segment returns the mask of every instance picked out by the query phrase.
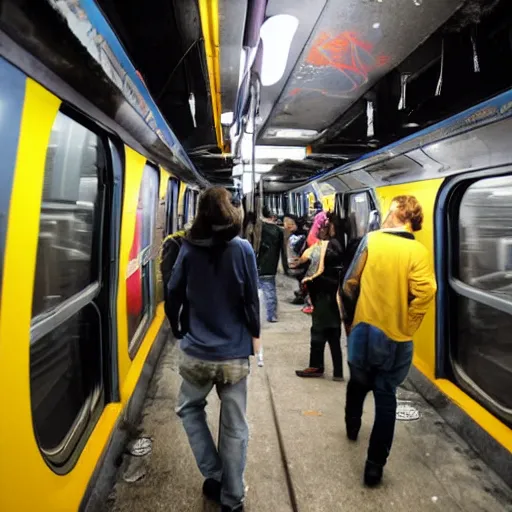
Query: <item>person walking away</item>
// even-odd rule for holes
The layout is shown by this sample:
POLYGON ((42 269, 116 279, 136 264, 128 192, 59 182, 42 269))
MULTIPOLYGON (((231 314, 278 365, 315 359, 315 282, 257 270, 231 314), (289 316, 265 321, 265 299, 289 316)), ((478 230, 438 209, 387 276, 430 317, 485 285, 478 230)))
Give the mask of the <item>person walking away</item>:
POLYGON ((277 302, 276 277, 279 260, 282 257, 283 266, 286 273, 288 268, 285 250, 283 229, 276 225, 275 217, 271 217, 268 207, 264 207, 261 225, 261 237, 257 259, 259 279, 260 287, 263 293, 266 309, 267 322, 277 322, 277 302))
POLYGON ((164 305, 167 303, 167 288, 172 272, 174 265, 177 260, 183 241, 192 224, 188 223, 182 230, 170 234, 163 240, 160 253, 160 267, 163 283, 164 305))
POLYGON ((229 191, 220 187, 214 187, 205 191, 199 200, 198 213, 190 230, 185 238, 168 285, 167 308, 173 334, 180 340, 181 356, 179 371, 183 379, 180 390, 176 412, 181 419, 198 466, 204 478, 203 491, 206 497, 220 503, 224 512, 243 512, 244 490, 244 474, 249 436, 246 415, 247 393, 247 379, 249 372, 249 357, 259 350, 260 325, 256 257, 249 243, 237 236, 241 229, 241 212, 231 204, 229 191), (221 401, 218 448, 208 427, 205 412, 206 398, 214 386, 221 401))
POLYGON ((352 263, 345 277, 342 288, 342 299, 345 326, 348 334, 348 359, 350 371, 350 379, 347 388, 345 418, 347 435, 350 440, 356 441, 360 428, 364 400, 369 391, 373 391, 375 403, 375 419, 370 439, 363 481, 369 486, 377 485, 382 479, 383 469, 389 455, 394 435, 396 408, 396 389, 406 378, 412 361, 413 353, 413 338, 436 293, 436 281, 427 249, 416 240, 413 233, 421 230, 423 219, 422 207, 414 196, 402 195, 394 198, 381 230, 368 233, 362 240, 352 263))
POLYGON ((341 346, 341 320, 337 300, 337 294, 339 286, 339 276, 342 271, 344 237, 345 231, 343 222, 335 214, 328 214, 328 225, 320 236, 328 240, 320 243, 321 253, 318 269, 315 273, 304 278, 308 288, 313 304, 310 353, 310 359, 309 366, 303 370, 297 370, 296 375, 300 377, 322 377, 324 373, 324 360, 325 344, 329 343, 333 365, 333 381, 343 381, 343 364, 341 346))

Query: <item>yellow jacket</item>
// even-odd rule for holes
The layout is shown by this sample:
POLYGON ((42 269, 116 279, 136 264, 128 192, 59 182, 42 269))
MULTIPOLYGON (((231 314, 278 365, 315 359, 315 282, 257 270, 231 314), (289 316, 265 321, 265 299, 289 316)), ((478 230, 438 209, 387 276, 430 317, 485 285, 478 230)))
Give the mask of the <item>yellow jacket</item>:
POLYGON ((414 239, 414 235, 404 229, 385 229, 369 233, 362 241, 343 282, 342 297, 346 323, 354 326, 359 323, 367 323, 380 329, 393 341, 410 341, 418 328, 437 290, 434 272, 431 267, 427 249, 419 242, 414 239))

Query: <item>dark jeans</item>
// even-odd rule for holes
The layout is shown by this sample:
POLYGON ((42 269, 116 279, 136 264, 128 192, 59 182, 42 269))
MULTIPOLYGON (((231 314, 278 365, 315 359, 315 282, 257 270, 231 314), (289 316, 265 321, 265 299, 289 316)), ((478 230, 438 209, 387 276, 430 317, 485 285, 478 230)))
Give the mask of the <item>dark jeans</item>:
POLYGON ((324 353, 326 341, 329 344, 333 363, 333 373, 335 377, 343 377, 343 371, 341 345, 341 327, 337 328, 324 328, 314 325, 311 328, 310 362, 309 366, 312 368, 324 369, 324 353))
POLYGON ((370 439, 368 454, 368 460, 381 465, 385 464, 392 445, 394 434, 397 402, 396 397, 396 389, 405 380, 412 362, 413 350, 413 341, 403 342, 397 342, 390 339, 380 330, 370 325, 361 323, 352 330, 348 340, 348 360, 351 374, 347 389, 345 416, 347 427, 358 430, 360 426, 364 400, 369 391, 373 391, 375 403, 375 419, 370 439))

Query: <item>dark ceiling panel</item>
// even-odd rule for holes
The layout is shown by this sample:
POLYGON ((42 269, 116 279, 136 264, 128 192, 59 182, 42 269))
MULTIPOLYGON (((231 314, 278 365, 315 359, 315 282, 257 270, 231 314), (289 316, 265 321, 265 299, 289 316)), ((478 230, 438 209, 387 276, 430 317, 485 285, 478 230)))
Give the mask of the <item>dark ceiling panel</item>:
POLYGON ((273 86, 262 87, 261 94, 260 116, 264 124, 268 117, 274 104, 278 101, 280 95, 284 88, 289 77, 300 58, 303 48, 306 46, 325 5, 327 1, 311 0, 269 0, 266 11, 266 17, 282 14, 287 14, 295 16, 299 21, 298 27, 294 36, 283 78, 273 86))
POLYGON ((388 0, 381 2, 366 0, 330 0, 324 10, 313 36, 305 48, 297 65, 270 117, 260 134, 260 140, 265 144, 265 131, 269 128, 284 128, 313 129, 320 132, 329 126, 379 79, 403 61, 409 54, 454 13, 463 0, 388 0))
POLYGON ((96 0, 121 41, 135 66, 142 76, 164 116, 186 149, 209 144, 213 146, 217 144, 215 134, 201 23, 197 1, 157 0, 147 0, 143 2, 126 2, 126 0, 96 0), (189 97, 192 92, 195 98, 195 124, 191 113, 189 97))

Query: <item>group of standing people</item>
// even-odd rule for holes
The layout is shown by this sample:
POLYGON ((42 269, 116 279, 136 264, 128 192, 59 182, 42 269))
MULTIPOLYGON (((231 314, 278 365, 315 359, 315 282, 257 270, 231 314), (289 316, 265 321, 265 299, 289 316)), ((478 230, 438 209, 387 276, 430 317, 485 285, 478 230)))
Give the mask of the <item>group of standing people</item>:
POLYGON ((244 508, 244 478, 248 439, 246 412, 249 357, 260 351, 260 321, 258 287, 264 292, 268 322, 277 322, 276 274, 280 257, 286 273, 299 278, 313 305, 309 367, 295 372, 300 377, 320 377, 324 375, 324 348, 328 343, 332 354, 334 380, 343 380, 341 325, 343 320, 348 337, 348 362, 350 370, 345 413, 346 432, 350 440, 358 440, 364 399, 369 391, 373 391, 376 411, 365 470, 366 485, 378 484, 393 441, 396 406, 396 388, 406 377, 412 361, 412 339, 435 293, 436 286, 427 251, 413 236, 421 227, 423 217, 421 206, 413 196, 400 196, 394 199, 381 230, 370 233, 362 239, 355 254, 346 244, 348 225, 331 213, 317 212, 304 248, 298 249, 300 236, 296 219, 287 217, 284 231, 266 210, 260 222, 250 222, 244 233, 250 241, 241 238, 243 213, 226 189, 214 186, 200 196, 197 215, 191 228, 183 237, 169 278, 164 276, 166 291, 166 311, 173 333, 181 342, 180 374, 183 378, 177 407, 199 468, 204 477, 203 494, 221 504, 223 512, 241 512, 244 508), (221 400, 221 414, 218 446, 213 440, 205 415, 206 398, 214 386, 221 400))

